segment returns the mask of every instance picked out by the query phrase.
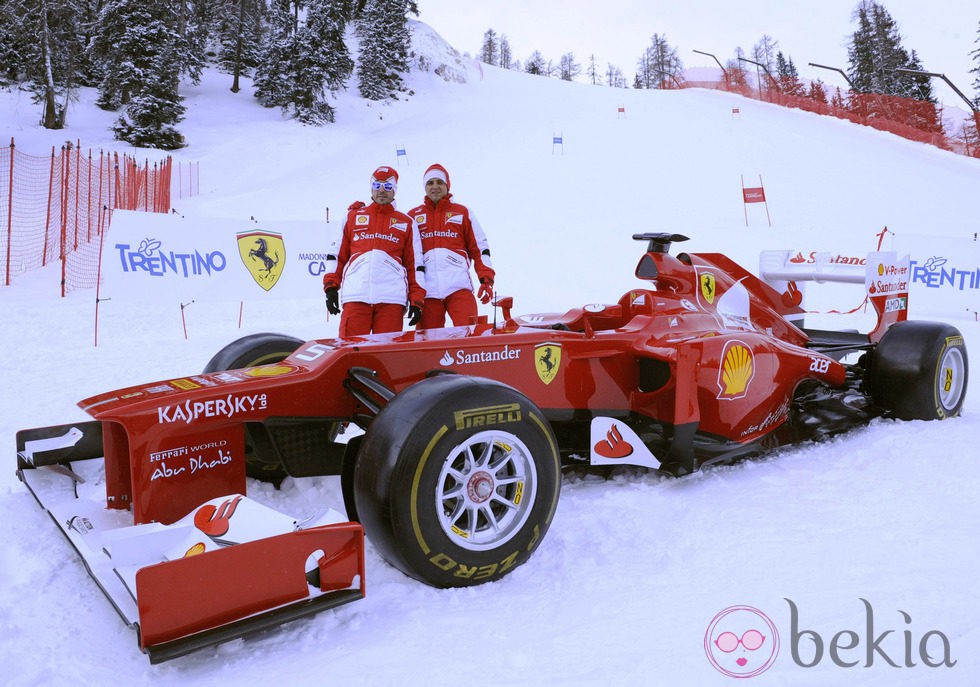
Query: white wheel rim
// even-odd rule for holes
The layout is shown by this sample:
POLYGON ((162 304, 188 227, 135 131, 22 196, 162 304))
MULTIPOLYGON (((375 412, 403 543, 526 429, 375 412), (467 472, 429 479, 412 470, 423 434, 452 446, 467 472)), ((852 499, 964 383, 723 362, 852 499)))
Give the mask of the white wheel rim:
POLYGON ((445 461, 438 480, 435 496, 436 510, 441 528, 453 543, 462 548, 475 551, 492 549, 510 540, 525 524, 535 501, 537 485, 534 458, 525 445, 513 434, 501 431, 484 431, 471 436, 455 447, 445 461))
POLYGON ((936 381, 939 401, 944 410, 951 410, 955 408, 961 399, 964 391, 966 372, 966 361, 960 348, 948 348, 941 359, 936 381))

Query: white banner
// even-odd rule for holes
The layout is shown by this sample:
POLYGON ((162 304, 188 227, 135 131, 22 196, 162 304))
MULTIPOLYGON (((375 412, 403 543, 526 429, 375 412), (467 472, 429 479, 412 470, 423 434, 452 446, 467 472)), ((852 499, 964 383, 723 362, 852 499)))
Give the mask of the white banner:
POLYGON ((897 251, 911 254, 910 311, 921 313, 931 313, 975 319, 977 312, 980 308, 980 244, 975 240, 967 238, 909 235, 896 234, 892 242, 897 251))
POLYGON ((148 302, 172 302, 176 300, 245 300, 322 298, 322 275, 327 269, 327 248, 342 226, 312 221, 267 221, 182 217, 178 215, 115 210, 110 229, 106 234, 102 252, 102 298, 148 302))

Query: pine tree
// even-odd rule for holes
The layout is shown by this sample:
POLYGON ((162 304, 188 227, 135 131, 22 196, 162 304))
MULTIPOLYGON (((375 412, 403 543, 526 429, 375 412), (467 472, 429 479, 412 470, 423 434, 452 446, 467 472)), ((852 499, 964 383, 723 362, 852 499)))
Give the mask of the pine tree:
POLYGON ((848 50, 849 62, 849 77, 855 90, 861 93, 908 97, 934 102, 931 86, 928 77, 896 71, 900 69, 923 70, 915 50, 910 53, 902 46, 902 39, 895 21, 884 7, 873 0, 863 0, 856 12, 858 27, 854 33, 848 50))
POLYGON ((796 67, 791 58, 786 58, 780 50, 776 57, 776 78, 779 84, 780 90, 784 93, 790 95, 801 95, 804 89, 799 79, 799 75, 796 67))
POLYGON ((23 76, 26 69, 26 57, 28 50, 24 21, 28 10, 24 3, 6 2, 0 4, 0 87, 18 83, 23 76))
POLYGON ((662 89, 669 88, 677 83, 683 71, 683 66, 678 56, 677 50, 669 44, 666 36, 655 33, 651 38, 651 44, 644 52, 639 59, 635 85, 636 88, 657 88, 662 89))
POLYGON ((288 102, 297 120, 310 124, 321 124, 335 121, 335 110, 326 100, 327 92, 333 93, 344 87, 353 70, 354 64, 347 50, 344 38, 349 9, 345 0, 308 0, 305 22, 298 25, 294 35, 293 53, 290 57, 289 80, 287 84, 288 102))
POLYGON ((64 127, 67 101, 72 98, 75 88, 83 82, 87 66, 82 40, 77 28, 85 3, 72 0, 60 2, 49 0, 12 0, 5 3, 0 10, 0 77, 0 83, 24 83, 33 94, 34 102, 43 104, 42 125, 50 130, 64 127))
POLYGON ((295 24, 290 8, 291 0, 271 0, 268 11, 268 30, 259 52, 259 59, 255 69, 254 86, 254 96, 263 107, 279 107, 285 110, 289 105, 287 75, 290 70, 290 60, 293 50, 295 24))
POLYGON ((873 93, 876 86, 874 80, 876 59, 873 38, 873 31, 867 6, 861 4, 856 11, 856 17, 858 24, 858 28, 852 35, 850 44, 848 48, 849 70, 849 81, 855 91, 859 93, 873 93))
POLYGON ((527 60, 525 63, 524 71, 529 74, 538 75, 547 75, 548 68, 544 57, 539 51, 535 50, 527 60))
POLYGON ((208 45, 210 41, 211 28, 216 21, 216 4, 211 0, 168 0, 171 7, 170 11, 176 15, 176 28, 179 38, 176 48, 182 76, 187 76, 193 84, 198 84, 207 63, 208 45))
POLYGON ((347 0, 308 0, 305 15, 300 15, 297 4, 290 0, 274 0, 269 8, 268 29, 254 76, 255 96, 264 107, 278 107, 301 122, 316 125, 334 121, 336 111, 327 101, 327 95, 344 87, 355 66, 343 39, 352 8, 347 0))
POLYGON ((490 27, 484 34, 480 52, 480 61, 486 64, 494 66, 502 66, 500 60, 500 43, 496 32, 490 27))
POLYGON ((250 76, 260 60, 264 26, 265 4, 263 0, 224 0, 217 23, 218 40, 220 45, 217 57, 217 63, 220 70, 232 75, 233 81, 230 90, 236 93, 240 91, 240 76, 250 76))
POLYGON ((848 110, 848 105, 839 87, 837 87, 834 94, 831 99, 830 104, 831 108, 838 113, 842 113, 848 110))
POLYGON ((174 8, 165 0, 108 0, 103 8, 91 53, 101 76, 98 105, 106 109, 126 108, 113 129, 117 138, 137 146, 173 149, 184 145, 183 137, 174 125, 182 119, 185 110, 179 94, 180 75, 187 72, 186 56, 181 50, 183 43, 177 29, 174 8))
POLYGON ((373 100, 393 99, 406 90, 402 76, 408 73, 411 38, 406 16, 410 8, 406 0, 368 0, 357 26, 357 33, 360 43, 357 72, 359 91, 362 97, 373 100))
POLYGON ((806 94, 806 96, 818 102, 826 104, 828 103, 828 99, 825 84, 818 79, 818 80, 810 82, 809 90, 806 94))

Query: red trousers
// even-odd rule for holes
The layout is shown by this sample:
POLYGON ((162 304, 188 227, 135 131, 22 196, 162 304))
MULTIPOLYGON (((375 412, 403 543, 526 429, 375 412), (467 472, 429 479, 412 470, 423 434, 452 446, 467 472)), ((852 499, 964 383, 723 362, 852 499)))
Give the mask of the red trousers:
POLYGON ((343 306, 339 328, 339 336, 344 337, 366 335, 372 333, 379 333, 398 332, 402 331, 405 307, 399 304, 386 303, 372 304, 360 302, 347 302, 343 306))
POLYGON ((421 319, 418 328, 423 329, 444 327, 447 312, 455 326, 465 326, 471 324, 473 319, 477 316, 477 303, 473 293, 468 290, 460 290, 450 294, 447 298, 442 300, 430 298, 424 300, 421 319))

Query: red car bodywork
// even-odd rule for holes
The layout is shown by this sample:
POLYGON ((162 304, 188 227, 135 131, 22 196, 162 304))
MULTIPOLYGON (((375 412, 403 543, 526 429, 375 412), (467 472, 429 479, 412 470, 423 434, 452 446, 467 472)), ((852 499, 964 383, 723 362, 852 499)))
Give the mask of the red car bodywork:
MULTIPOLYGON (((732 446, 752 444, 775 432, 786 421, 794 391, 801 380, 814 379, 832 386, 843 384, 846 368, 836 360, 806 347, 808 336, 785 318, 802 310, 721 254, 670 255, 652 248, 641 259, 636 275, 651 282, 651 288, 628 291, 615 305, 587 305, 564 314, 509 318, 501 325, 477 324, 467 327, 307 342, 280 364, 199 375, 119 390, 84 400, 79 405, 103 424, 109 508, 132 508, 135 522, 172 521, 209 497, 245 490, 246 426, 271 422, 350 421, 371 412, 348 390, 349 370, 372 370, 380 384, 396 393, 432 373, 447 372, 491 378, 515 387, 530 398, 557 428, 606 416, 662 428, 669 441, 654 452, 661 461, 679 460, 693 463, 695 438, 732 446)), ((566 445, 567 452, 587 447, 566 445)), ((478 421, 493 422, 485 413, 478 421)))

